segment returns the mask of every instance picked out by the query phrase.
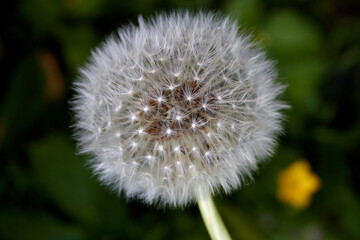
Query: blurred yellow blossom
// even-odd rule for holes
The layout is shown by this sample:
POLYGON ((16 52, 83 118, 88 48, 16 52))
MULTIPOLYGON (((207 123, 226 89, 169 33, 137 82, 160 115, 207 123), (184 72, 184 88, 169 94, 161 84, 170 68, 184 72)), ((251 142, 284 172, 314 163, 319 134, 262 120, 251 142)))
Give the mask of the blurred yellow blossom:
POLYGON ((319 177, 311 171, 311 166, 307 160, 302 159, 295 162, 285 169, 278 175, 277 182, 278 187, 277 190, 277 196, 280 201, 288 203, 294 207, 300 209, 306 208, 310 204, 311 200, 313 194, 318 191, 321 185, 321 181, 319 177))

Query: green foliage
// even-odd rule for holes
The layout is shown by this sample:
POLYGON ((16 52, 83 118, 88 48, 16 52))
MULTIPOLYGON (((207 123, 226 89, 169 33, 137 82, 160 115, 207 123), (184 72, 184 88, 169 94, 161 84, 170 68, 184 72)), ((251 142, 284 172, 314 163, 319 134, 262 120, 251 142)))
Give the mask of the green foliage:
POLYGON ((287 93, 292 101, 292 105, 296 110, 296 114, 313 114, 319 107, 319 95, 317 91, 320 89, 320 83, 324 80, 324 76, 326 68, 326 63, 324 60, 322 35, 315 23, 294 11, 285 10, 275 12, 271 15, 265 25, 265 30, 268 34, 269 50, 271 54, 275 56, 279 60, 280 76, 289 85, 287 93))
POLYGON ((272 13, 268 18, 265 24, 267 32, 270 36, 270 52, 273 52, 280 60, 291 59, 300 59, 304 56, 307 56, 320 53, 322 45, 322 38, 320 29, 316 26, 317 24, 294 10, 279 10, 272 13))
POLYGON ((23 15, 31 25, 34 29, 35 33, 39 35, 44 35, 55 27, 60 23, 60 20, 62 8, 61 1, 59 0, 51 0, 47 1, 39 0, 22 0, 20 6, 20 10, 23 15))
POLYGON ((231 16, 237 19, 240 25, 242 25, 246 27, 252 27, 256 24, 258 24, 264 13, 264 4, 262 1, 258 0, 245 0, 241 1, 235 0, 229 0, 231 1, 226 1, 225 9, 231 16))
POLYGON ((3 123, 6 127, 3 138, 7 137, 4 145, 13 144, 14 138, 18 136, 28 129, 36 120, 39 116, 44 106, 44 103, 42 98, 44 85, 44 77, 36 58, 33 54, 32 55, 26 56, 22 59, 17 67, 15 72, 11 79, 9 88, 5 95, 5 98, 0 107, 1 118, 5 120, 3 123))
POLYGON ((74 149, 68 139, 63 136, 52 136, 30 146, 30 162, 33 167, 35 177, 40 186, 58 206, 73 216, 78 218, 84 221, 88 221, 92 223, 99 223, 100 208, 99 189, 96 182, 92 179, 91 175, 86 169, 83 161, 74 154, 74 149))
POLYGON ((96 37, 93 30, 89 27, 85 25, 80 25, 78 26, 71 26, 58 28, 55 34, 62 44, 64 57, 65 57, 67 66, 72 72, 76 72, 76 68, 84 63, 84 59, 90 55, 90 51, 94 50, 96 42, 96 37))
POLYGON ((1 237, 4 239, 14 240, 21 239, 36 240, 40 239, 57 240, 81 240, 86 239, 84 234, 81 230, 76 228, 72 226, 69 226, 52 217, 45 214, 32 213, 26 213, 15 210, 8 210, 0 213, 0 225, 1 237))

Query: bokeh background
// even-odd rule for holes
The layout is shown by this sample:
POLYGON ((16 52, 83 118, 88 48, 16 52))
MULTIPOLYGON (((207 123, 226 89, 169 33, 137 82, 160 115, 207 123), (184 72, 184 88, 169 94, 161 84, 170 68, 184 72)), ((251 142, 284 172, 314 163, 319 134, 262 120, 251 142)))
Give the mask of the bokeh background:
POLYGON ((215 200, 233 239, 269 239, 279 240, 298 239, 310 240, 333 239, 360 239, 360 19, 360 1, 342 0, 223 0, 134 0, 130 1, 90 0, 19 0, 0 5, 0 67, 1 71, 0 112, 0 239, 105 239, 209 239, 195 204, 184 209, 160 209, 145 206, 135 201, 130 202, 101 186, 92 175, 86 164, 86 156, 77 156, 71 128, 72 118, 68 103, 72 95, 71 85, 77 75, 77 70, 86 60, 93 49, 113 31, 120 26, 137 20, 139 14, 148 17, 160 10, 168 11, 181 8, 196 10, 202 9, 221 11, 236 18, 268 52, 269 57, 277 61, 280 81, 288 85, 284 98, 293 107, 286 111, 286 134, 282 136, 276 154, 255 174, 253 183, 227 196, 217 196, 215 200))

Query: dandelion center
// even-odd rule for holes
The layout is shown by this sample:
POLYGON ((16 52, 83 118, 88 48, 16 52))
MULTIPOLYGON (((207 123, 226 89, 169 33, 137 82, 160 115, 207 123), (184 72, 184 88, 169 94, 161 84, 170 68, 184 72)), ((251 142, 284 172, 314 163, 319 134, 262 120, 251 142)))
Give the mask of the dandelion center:
POLYGON ((162 97, 154 98, 151 93, 156 90, 150 89, 143 97, 143 99, 147 99, 146 104, 142 111, 139 112, 139 125, 143 127, 144 131, 158 140, 169 140, 175 138, 177 138, 183 134, 195 134, 196 131, 203 131, 210 122, 216 118, 214 111, 217 107, 217 99, 212 93, 204 90, 202 85, 194 81, 186 81, 181 84, 171 89, 167 88, 163 88, 160 92, 157 90, 162 97), (203 104, 207 106, 207 109, 203 108, 203 104), (158 101, 159 98, 163 101, 158 101))

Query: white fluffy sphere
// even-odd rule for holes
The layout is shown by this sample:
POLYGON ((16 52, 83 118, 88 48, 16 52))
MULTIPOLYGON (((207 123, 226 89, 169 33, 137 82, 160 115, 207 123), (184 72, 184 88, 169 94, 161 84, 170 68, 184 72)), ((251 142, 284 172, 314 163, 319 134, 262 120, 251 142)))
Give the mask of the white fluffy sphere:
POLYGON ((212 194, 220 190, 228 192, 239 187, 244 180, 249 178, 260 162, 272 153, 276 140, 276 136, 282 131, 280 110, 286 106, 276 98, 283 91, 283 87, 274 81, 277 77, 272 64, 245 34, 241 33, 236 22, 212 13, 198 13, 178 12, 170 14, 159 14, 148 22, 139 17, 139 26, 131 26, 119 29, 116 35, 111 36, 98 48, 92 54, 89 64, 81 69, 81 74, 75 83, 76 95, 72 103, 76 116, 76 135, 81 151, 92 156, 91 164, 100 181, 123 193, 130 198, 139 198, 150 204, 155 203, 173 206, 183 206, 195 199, 199 188, 206 194, 212 194))

